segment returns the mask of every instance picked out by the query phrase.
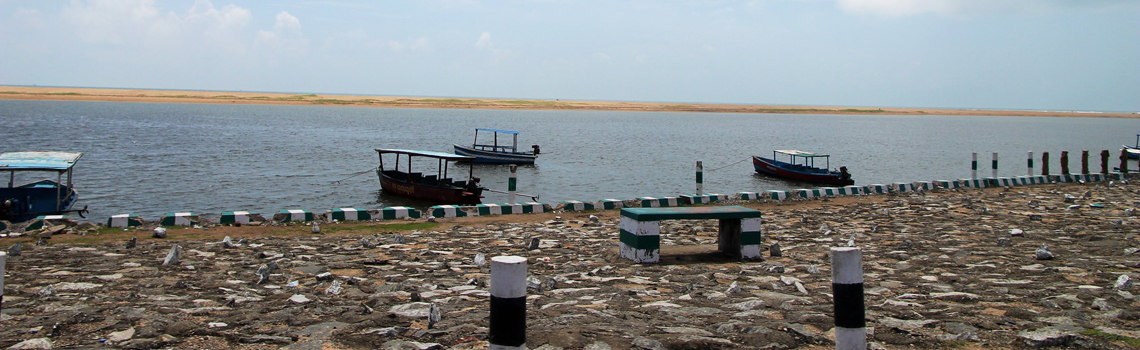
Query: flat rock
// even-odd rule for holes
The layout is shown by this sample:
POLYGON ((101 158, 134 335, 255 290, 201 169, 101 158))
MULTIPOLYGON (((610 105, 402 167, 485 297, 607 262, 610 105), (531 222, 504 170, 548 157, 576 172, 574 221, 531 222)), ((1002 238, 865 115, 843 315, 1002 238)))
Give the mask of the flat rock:
POLYGON ((1018 336, 1025 345, 1032 347, 1042 347, 1061 346, 1066 345, 1073 341, 1084 329, 1082 328, 1069 325, 1060 325, 1058 326, 1052 326, 1041 328, 1036 330, 1019 332, 1018 336))

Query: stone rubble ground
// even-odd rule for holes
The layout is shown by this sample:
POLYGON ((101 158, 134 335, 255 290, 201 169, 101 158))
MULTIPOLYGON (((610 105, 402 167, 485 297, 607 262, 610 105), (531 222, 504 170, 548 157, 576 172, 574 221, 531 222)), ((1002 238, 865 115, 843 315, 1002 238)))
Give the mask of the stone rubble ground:
POLYGON ((1140 206, 1140 186, 1099 183, 952 191, 858 198, 757 204, 764 212, 764 261, 732 261, 715 254, 717 221, 663 221, 661 264, 639 265, 617 258, 618 221, 612 213, 560 213, 572 219, 535 223, 496 221, 475 225, 455 225, 463 219, 441 219, 436 230, 362 236, 264 237, 238 241, 179 240, 176 229, 165 239, 142 238, 132 249, 124 242, 23 246, 21 255, 8 258, 0 331, 0 348, 22 349, 109 347, 117 348, 254 349, 472 349, 487 348, 490 257, 513 254, 529 258, 527 337, 530 349, 762 349, 834 347, 829 248, 854 242, 863 250, 867 325, 873 348, 1017 348, 1055 346, 1082 348, 1134 348, 1140 345, 1140 304, 1132 281, 1140 276, 1136 208, 1140 206), (1041 260, 1043 248, 1051 259, 1041 260))

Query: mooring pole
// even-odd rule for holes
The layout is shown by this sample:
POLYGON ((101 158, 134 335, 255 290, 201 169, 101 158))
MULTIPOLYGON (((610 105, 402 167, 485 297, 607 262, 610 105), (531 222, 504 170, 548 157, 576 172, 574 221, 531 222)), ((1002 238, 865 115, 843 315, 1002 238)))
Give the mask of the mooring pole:
POLYGON ((1069 169, 1068 155, 1068 151, 1063 151, 1062 150, 1060 159, 1062 175, 1068 175, 1070 174, 1069 169))
POLYGON ((508 188, 509 193, 508 196, 508 203, 512 204, 516 203, 517 175, 517 165, 511 164, 509 167, 510 171, 510 175, 509 179, 508 188))
POLYGON ((977 170, 978 166, 977 161, 977 153, 973 151, 972 156, 972 179, 977 179, 977 170))
POLYGON ((1081 174, 1089 174, 1089 151, 1087 150, 1083 150, 1082 153, 1082 163, 1081 174))
POLYGON ((490 349, 495 350, 499 349, 508 350, 525 349, 527 270, 527 259, 519 256, 500 256, 492 258, 491 271, 489 330, 489 339, 490 349))
POLYGON ((696 195, 701 195, 704 193, 703 186, 703 168, 702 161, 696 161, 696 195))
POLYGON ((1033 151, 1028 151, 1027 161, 1028 167, 1027 172, 1027 176, 1033 176, 1033 167, 1034 169, 1033 160, 1033 151))
POLYGON ((1125 149, 1121 149, 1120 158, 1119 156, 1120 161, 1120 165, 1119 168, 1120 172, 1124 174, 1128 174, 1128 166, 1127 159, 1128 161, 1127 150, 1125 149))
POLYGON ((1110 152, 1107 150, 1102 150, 1101 155, 1101 173, 1104 174, 1108 174, 1109 171, 1108 166, 1110 156, 1110 152))
POLYGON ((998 176, 998 152, 993 152, 992 157, 992 177, 996 179, 998 176))
POLYGON ((1049 157, 1049 153, 1047 152, 1043 152, 1042 155, 1042 171, 1041 175, 1049 175, 1049 165, 1048 161, 1049 157))
POLYGON ((832 283, 834 310, 836 349, 843 350, 851 349, 866 350, 865 308, 864 300, 862 258, 860 247, 833 247, 830 249, 832 266, 832 283))

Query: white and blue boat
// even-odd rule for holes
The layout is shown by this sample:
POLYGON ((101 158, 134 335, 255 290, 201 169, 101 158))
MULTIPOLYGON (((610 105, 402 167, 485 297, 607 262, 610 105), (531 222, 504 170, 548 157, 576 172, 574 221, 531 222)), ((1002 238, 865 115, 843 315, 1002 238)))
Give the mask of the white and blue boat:
POLYGON ((476 128, 475 139, 471 147, 467 147, 454 144, 454 148, 455 154, 466 156, 475 157, 471 162, 476 163, 507 164, 534 164, 536 159, 540 152, 539 145, 532 145, 532 152, 520 152, 517 150, 518 140, 518 132, 516 131, 480 128, 476 128), (490 132, 494 134, 492 143, 488 144, 479 144, 479 131, 490 132), (498 134, 507 134, 512 136, 511 144, 504 143, 500 146, 498 134))
POLYGON ((74 152, 34 151, 32 152, 6 152, 0 155, 0 173, 8 172, 8 185, 0 188, 0 220, 6 220, 10 222, 23 222, 40 216, 64 214, 70 212, 78 212, 81 217, 86 210, 70 210, 79 197, 72 184, 73 168, 83 153, 74 152), (16 172, 45 172, 57 174, 57 179, 44 179, 17 186, 15 184, 16 172), (66 182, 62 179, 66 173, 66 182))
POLYGON ((1135 146, 1123 145, 1123 149, 1124 149, 1129 159, 1140 159, 1140 134, 1137 134, 1137 138, 1135 146))

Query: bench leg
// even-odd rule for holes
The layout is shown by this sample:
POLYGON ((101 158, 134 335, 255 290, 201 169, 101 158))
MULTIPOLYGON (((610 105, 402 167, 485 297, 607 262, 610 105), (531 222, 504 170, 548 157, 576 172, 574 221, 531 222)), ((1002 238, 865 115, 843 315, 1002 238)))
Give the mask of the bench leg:
POLYGON ((740 253, 742 258, 747 259, 761 259, 761 243, 762 241, 761 226, 762 219, 758 218, 741 219, 740 253))
POLYGON ((741 232, 741 219, 719 219, 718 244, 718 248, 720 252, 736 258, 741 258, 740 244, 741 232))
POLYGON ((660 254, 660 221, 639 221, 622 216, 620 224, 620 257, 629 259, 639 263, 655 263, 659 262, 660 254))

